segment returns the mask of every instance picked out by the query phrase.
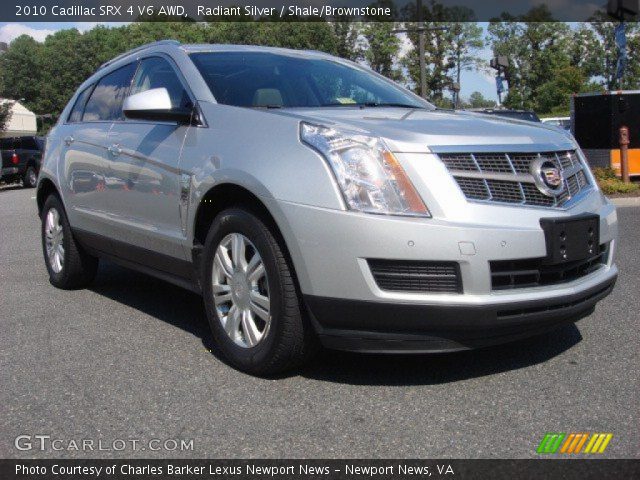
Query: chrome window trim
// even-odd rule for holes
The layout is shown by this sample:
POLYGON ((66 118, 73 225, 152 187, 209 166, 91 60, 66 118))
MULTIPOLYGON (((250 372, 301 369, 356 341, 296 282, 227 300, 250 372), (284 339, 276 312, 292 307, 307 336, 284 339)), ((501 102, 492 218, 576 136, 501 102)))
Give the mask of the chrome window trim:
MULTIPOLYGON (((118 124, 126 123, 147 124, 160 124, 175 125, 175 122, 161 121, 137 120, 120 119, 104 120, 82 120, 75 122, 70 122, 69 119, 75 105, 79 97, 85 90, 90 89, 92 90, 85 102, 82 112, 84 116, 84 110, 95 88, 102 79, 112 73, 131 64, 137 64, 133 74, 127 91, 130 92, 132 87, 132 83, 140 67, 140 63, 144 60, 150 58, 157 57, 165 59, 170 65, 176 74, 183 87, 189 96, 194 107, 199 112, 199 123, 190 126, 201 128, 209 128, 198 105, 198 101, 188 85, 188 83, 176 63, 171 56, 163 52, 153 51, 133 58, 130 61, 109 69, 99 76, 92 77, 89 85, 82 84, 75 93, 73 99, 73 104, 65 118, 64 125, 97 124, 101 123, 118 124)), ((116 63, 114 60, 106 63, 97 70, 100 71, 104 68, 112 66, 116 63)), ((123 60, 129 56, 132 52, 129 52, 116 60, 123 60)), ((145 49, 150 46, 146 45, 145 49)))

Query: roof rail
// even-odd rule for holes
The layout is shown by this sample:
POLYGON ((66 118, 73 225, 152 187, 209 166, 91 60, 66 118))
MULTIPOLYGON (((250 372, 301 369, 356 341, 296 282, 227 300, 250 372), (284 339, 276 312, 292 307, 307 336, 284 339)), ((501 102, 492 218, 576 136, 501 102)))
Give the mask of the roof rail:
POLYGON ((108 61, 102 64, 99 68, 99 70, 104 68, 110 65, 119 60, 137 52, 144 50, 153 46, 166 45, 172 45, 177 46, 181 44, 179 41, 170 39, 168 40, 162 40, 145 44, 135 48, 123 53, 108 61))

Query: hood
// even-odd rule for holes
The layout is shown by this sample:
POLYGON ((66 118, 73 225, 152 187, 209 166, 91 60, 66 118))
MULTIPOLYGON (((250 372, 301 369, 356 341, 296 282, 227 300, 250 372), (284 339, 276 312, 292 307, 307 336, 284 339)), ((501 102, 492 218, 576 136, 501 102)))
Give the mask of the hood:
POLYGON ((569 135, 555 128, 541 124, 469 112, 458 112, 442 110, 420 110, 380 107, 374 108, 340 107, 334 108, 293 109, 273 111, 273 113, 297 117, 303 121, 342 128, 349 130, 359 130, 374 136, 382 137, 393 151, 409 153, 413 152, 494 151, 546 151, 576 149, 575 144, 569 135))

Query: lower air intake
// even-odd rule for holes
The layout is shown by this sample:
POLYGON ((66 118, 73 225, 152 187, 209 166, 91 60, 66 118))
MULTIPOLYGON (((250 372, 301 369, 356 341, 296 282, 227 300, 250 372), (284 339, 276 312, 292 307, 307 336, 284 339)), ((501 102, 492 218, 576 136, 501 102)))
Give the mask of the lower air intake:
POLYGON ((419 293, 463 293, 459 264, 455 262, 409 261, 378 259, 369 259, 368 263, 372 274, 379 288, 383 290, 419 293))

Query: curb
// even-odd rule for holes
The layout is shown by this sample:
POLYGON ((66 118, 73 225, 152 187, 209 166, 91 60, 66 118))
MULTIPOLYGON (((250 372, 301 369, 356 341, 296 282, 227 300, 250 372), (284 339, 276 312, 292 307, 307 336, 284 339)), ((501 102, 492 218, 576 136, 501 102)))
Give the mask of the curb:
POLYGON ((640 197, 620 197, 618 198, 609 198, 610 201, 615 205, 619 207, 640 207, 640 197))

